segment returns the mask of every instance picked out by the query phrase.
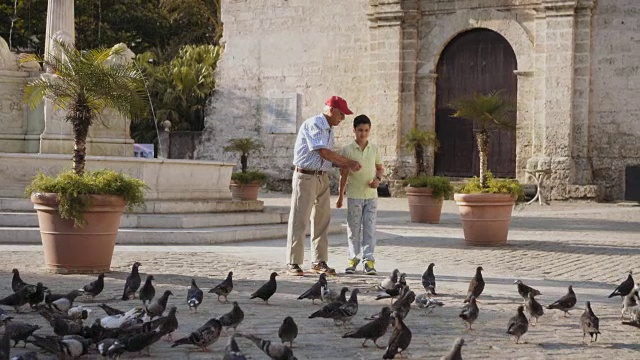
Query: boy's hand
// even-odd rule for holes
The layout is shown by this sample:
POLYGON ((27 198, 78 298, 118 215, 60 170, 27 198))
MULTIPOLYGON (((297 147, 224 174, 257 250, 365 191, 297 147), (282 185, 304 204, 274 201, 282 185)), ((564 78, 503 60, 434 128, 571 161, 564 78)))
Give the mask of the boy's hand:
POLYGON ((342 208, 343 202, 343 197, 344 196, 340 195, 337 200, 336 204, 336 208, 342 208))
POLYGON ((370 188, 372 188, 377 189, 380 184, 381 181, 376 178, 376 179, 371 180, 369 183, 370 188))

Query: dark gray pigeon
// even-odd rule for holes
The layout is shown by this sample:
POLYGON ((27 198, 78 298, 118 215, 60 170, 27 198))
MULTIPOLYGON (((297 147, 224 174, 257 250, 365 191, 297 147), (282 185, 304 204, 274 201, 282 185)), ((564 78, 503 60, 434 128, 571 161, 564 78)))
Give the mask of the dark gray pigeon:
POLYGON ((198 347, 203 351, 208 351, 208 347, 212 344, 217 341, 220 335, 222 328, 221 322, 214 318, 209 320, 209 321, 186 337, 175 341, 172 345, 171 348, 181 345, 185 344, 189 344, 194 345, 198 347))
POLYGON ((585 338, 586 334, 590 334, 590 342, 597 341, 598 334, 602 334, 599 330, 599 318, 594 314, 589 301, 585 302, 585 310, 580 319, 581 327, 583 334, 583 343, 585 338), (593 339, 595 335, 595 340, 593 339))
POLYGON ((217 285, 213 288, 209 290, 209 293, 214 293, 219 296, 218 297, 218 301, 220 301, 220 296, 224 296, 224 302, 228 302, 227 297, 231 292, 233 289, 233 283, 232 276, 233 278, 233 273, 234 272, 230 271, 229 272, 226 279, 219 284, 217 285))
POLYGON ((162 333, 167 335, 167 339, 171 341, 172 339, 172 333, 177 330, 179 324, 176 316, 177 310, 176 306, 172 306, 169 310, 169 313, 164 317, 164 321, 162 321, 158 327, 158 331, 162 333))
MULTIPOLYGON (((393 317, 399 317, 405 319, 409 312, 411 308, 411 304, 415 301, 416 296, 413 291, 408 291, 391 306, 393 313, 393 317)), ((409 288, 406 285, 405 288, 409 288)))
POLYGON ((298 333, 298 329, 297 325, 291 316, 287 316, 283 321, 283 322, 279 328, 278 333, 279 338, 281 339, 282 343, 289 342, 290 347, 293 347, 293 340, 297 337, 298 333))
POLYGON ((35 286, 29 285, 25 286, 20 290, 26 292, 26 296, 27 302, 30 306, 33 309, 42 302, 44 301, 45 292, 45 288, 41 282, 38 282, 35 286))
POLYGON ((14 308, 17 313, 21 312, 21 310, 28 302, 27 298, 28 292, 27 288, 25 287, 17 292, 9 295, 4 298, 0 299, 0 305, 9 306, 14 308))
POLYGON ((534 297, 535 296, 541 295, 540 291, 529 286, 525 284, 520 280, 515 280, 513 284, 517 284, 517 288, 518 292, 522 298, 526 301, 529 299, 529 293, 533 293, 534 297))
POLYGON ((568 293, 547 307, 549 309, 557 309, 563 311, 565 318, 569 311, 569 310, 575 306, 577 302, 576 294, 573 290, 572 285, 569 285, 568 289, 568 293))
POLYGON ((298 300, 307 299, 312 299, 312 304, 316 304, 315 303, 316 298, 321 300, 322 296, 322 290, 327 284, 326 275, 327 274, 323 273, 319 275, 319 280, 315 283, 306 291, 298 297, 298 300))
POLYGON ((34 325, 19 321, 14 321, 12 318, 8 317, 3 320, 5 329, 5 335, 14 341, 14 348, 19 342, 23 341, 26 348, 27 341, 26 340, 37 330, 41 328, 39 325, 34 325))
POLYGON ((195 279, 192 278, 191 283, 188 289, 187 298, 187 302, 190 311, 193 310, 197 313, 197 309, 203 300, 203 292, 197 285, 195 279))
POLYGON ((166 308, 169 296, 174 294, 169 290, 165 290, 162 296, 152 303, 146 307, 146 311, 149 316, 153 319, 154 317, 161 316, 164 312, 166 308))
POLYGON ((343 326, 348 322, 349 324, 353 317, 357 314, 358 308, 357 294, 359 293, 359 289, 355 288, 351 293, 349 300, 333 312, 328 316, 336 322, 341 321, 343 326))
POLYGON ((12 290, 15 292, 13 293, 17 292, 23 287, 30 284, 25 283, 21 278, 18 269, 15 268, 11 270, 13 275, 12 278, 11 286, 12 284, 12 290))
POLYGON ((437 295, 436 290, 436 281, 433 269, 435 265, 434 263, 431 263, 423 274, 422 277, 422 284, 425 290, 433 295, 437 295))
POLYGON ((525 334, 528 331, 529 321, 524 313, 524 306, 520 305, 517 310, 517 314, 511 318, 508 323, 507 329, 507 333, 515 337, 515 343, 517 344, 521 336, 525 334))
POLYGON ((388 307, 383 307, 378 317, 372 321, 353 331, 345 333, 342 337, 345 338, 353 338, 364 339, 361 347, 366 347, 366 340, 372 340, 377 347, 381 349, 385 347, 377 344, 377 340, 385 334, 391 322, 391 309, 388 307))
POLYGON ((632 275, 632 270, 629 270, 627 279, 622 282, 607 298, 611 298, 617 296, 625 297, 626 296, 631 292, 634 286, 634 281, 632 275))
POLYGON ((143 307, 151 303, 151 302, 155 296, 156 292, 152 282, 155 279, 153 275, 147 275, 145 282, 139 292, 139 299, 142 301, 143 307))
POLYGON ((122 336, 118 338, 118 342, 124 345, 126 351, 131 352, 141 352, 146 349, 147 351, 147 356, 150 356, 150 346, 159 341, 165 334, 161 332, 156 330, 157 331, 143 332, 128 336, 122 336))
POLYGON ((259 338, 251 334, 239 334, 237 335, 242 336, 250 340, 268 356, 273 360, 297 360, 297 358, 293 355, 293 351, 288 347, 282 344, 273 343, 273 342, 259 338))
POLYGON ((348 292, 348 288, 344 286, 341 290, 340 294, 336 300, 326 305, 321 309, 311 314, 308 318, 314 318, 318 317, 323 318, 331 318, 334 312, 338 309, 344 304, 346 303, 346 292, 348 292))
POLYGON ((384 279, 381 283, 377 285, 378 290, 383 290, 392 289, 398 281, 399 271, 398 269, 394 269, 388 278, 384 279))
POLYGON ((104 287, 104 273, 100 273, 102 274, 99 274, 97 280, 94 281, 84 286, 82 290, 84 294, 88 297, 93 298, 100 294, 103 291, 104 287))
POLYGON ((464 345, 464 339, 462 338, 457 338, 454 343, 449 353, 441 358, 440 360, 462 360, 461 351, 462 346, 464 345))
POLYGON ((269 305, 268 301, 271 296, 275 293, 277 289, 277 285, 276 278, 279 275, 275 272, 272 272, 270 276, 270 280, 266 283, 261 286, 258 290, 251 295, 250 299, 259 298, 263 300, 265 304, 269 305))
POLYGON ((141 278, 138 271, 139 266, 142 264, 137 261, 133 263, 131 272, 128 276, 125 283, 123 291, 122 300, 129 300, 131 297, 135 298, 135 294, 141 284, 141 278))
POLYGON ((465 300, 464 301, 465 303, 469 302, 472 296, 477 299, 483 292, 485 286, 485 282, 482 275, 483 270, 482 266, 478 266, 475 274, 470 283, 468 288, 468 292, 465 300))
POLYGON ((459 315, 459 317, 465 321, 468 326, 468 330, 473 330, 472 325, 478 317, 479 313, 479 309, 477 305, 475 297, 472 295, 468 304, 464 305, 459 315))
POLYGON ((542 305, 536 300, 535 301, 535 296, 533 292, 528 292, 528 298, 525 304, 526 309, 530 316, 529 320, 530 320, 532 326, 536 325, 539 317, 544 315, 544 310, 542 305), (535 322, 531 321, 535 318, 535 322))
POLYGON ((395 320, 394 328, 384 355, 383 354, 383 359, 394 359, 396 355, 402 356, 403 351, 407 349, 410 344, 412 337, 412 333, 410 329, 405 325, 400 317, 396 317, 395 320))
POLYGON ((225 354, 223 358, 223 360, 246 360, 246 358, 242 352, 241 352, 235 339, 235 335, 231 335, 233 336, 230 336, 226 347, 225 348, 225 354))
POLYGON ((235 333, 237 327, 244 319, 244 312, 240 307, 237 301, 232 302, 233 306, 231 311, 223 315, 218 318, 223 328, 227 330, 230 328, 233 328, 235 333))

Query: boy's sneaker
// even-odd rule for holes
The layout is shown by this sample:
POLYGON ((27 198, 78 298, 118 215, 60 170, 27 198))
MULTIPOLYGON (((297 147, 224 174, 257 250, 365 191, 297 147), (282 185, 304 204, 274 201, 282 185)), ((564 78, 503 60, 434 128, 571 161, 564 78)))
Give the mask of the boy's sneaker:
POLYGON ((366 260, 364 263, 364 273, 367 275, 376 275, 377 273, 374 266, 375 264, 375 262, 371 260, 366 260))
POLYGON ((348 265, 346 269, 345 270, 345 274, 354 274, 356 270, 357 265, 360 263, 360 259, 356 258, 355 258, 348 260, 348 265))
POLYGON ((325 261, 319 261, 321 262, 313 263, 311 268, 310 270, 315 273, 320 274, 324 273, 328 275, 334 275, 336 274, 335 269, 329 267, 325 261))
POLYGON ((303 270, 301 269, 299 265, 295 264, 288 264, 287 269, 287 274, 293 276, 303 276, 304 274, 303 270))

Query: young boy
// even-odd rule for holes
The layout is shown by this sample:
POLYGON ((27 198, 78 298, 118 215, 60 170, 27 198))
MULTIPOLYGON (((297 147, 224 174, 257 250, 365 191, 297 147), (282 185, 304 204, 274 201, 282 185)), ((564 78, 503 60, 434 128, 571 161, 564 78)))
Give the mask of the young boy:
POLYGON ((345 274, 353 274, 360 261, 358 257, 362 248, 362 257, 364 264, 364 274, 376 275, 374 253, 376 243, 375 232, 375 227, 377 208, 377 190, 383 174, 383 167, 377 147, 368 141, 371 128, 371 120, 365 115, 359 115, 354 118, 354 129, 355 141, 342 149, 342 155, 348 158, 359 162, 363 167, 355 173, 348 170, 341 170, 339 190, 339 197, 336 204, 337 208, 342 208, 344 195, 346 189, 348 213, 347 217, 348 227, 348 263, 345 274))

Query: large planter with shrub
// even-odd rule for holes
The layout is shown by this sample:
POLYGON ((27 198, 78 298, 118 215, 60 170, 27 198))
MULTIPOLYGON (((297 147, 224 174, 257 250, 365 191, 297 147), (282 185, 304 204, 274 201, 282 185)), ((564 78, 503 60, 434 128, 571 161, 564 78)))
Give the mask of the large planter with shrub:
POLYGON ((257 200, 260 188, 266 179, 266 174, 256 171, 252 172, 241 172, 232 174, 230 188, 232 194, 232 198, 238 200, 257 200))
POLYGON ((427 176, 422 175, 404 180, 405 190, 408 200, 411 222, 436 224, 440 223, 441 212, 444 198, 450 197, 453 191, 448 179, 443 177, 427 176))

